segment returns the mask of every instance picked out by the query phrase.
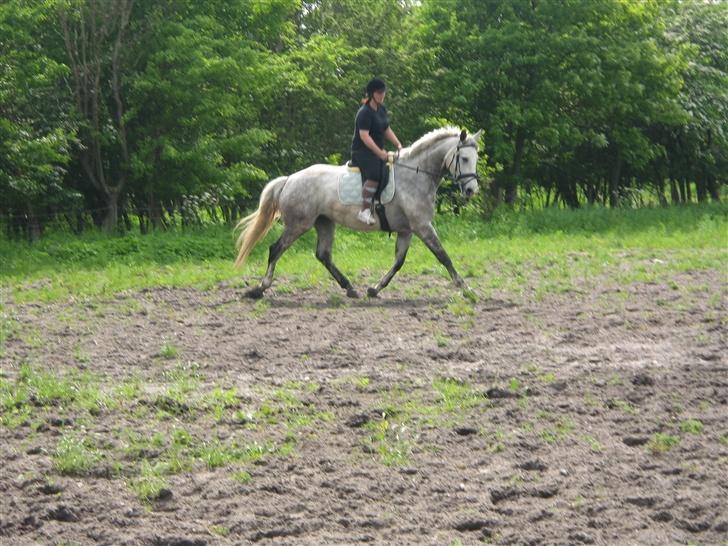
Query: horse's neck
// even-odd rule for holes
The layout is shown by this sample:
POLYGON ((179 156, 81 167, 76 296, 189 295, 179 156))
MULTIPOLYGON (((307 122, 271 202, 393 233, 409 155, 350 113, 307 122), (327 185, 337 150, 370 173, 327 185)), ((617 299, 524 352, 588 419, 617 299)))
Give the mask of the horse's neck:
POLYGON ((454 145, 454 138, 445 138, 431 146, 424 149, 415 155, 410 156, 409 161, 417 165, 423 170, 430 173, 436 173, 438 183, 440 179, 444 161, 446 155, 454 145))

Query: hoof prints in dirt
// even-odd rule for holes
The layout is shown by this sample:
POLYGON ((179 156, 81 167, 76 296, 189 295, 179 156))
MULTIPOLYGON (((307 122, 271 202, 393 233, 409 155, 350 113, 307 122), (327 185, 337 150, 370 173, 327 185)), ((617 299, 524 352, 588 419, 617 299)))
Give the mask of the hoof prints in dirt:
POLYGON ((725 415, 728 386, 724 362, 726 329, 707 301, 721 294, 721 278, 694 274, 689 281, 705 285, 707 294, 683 291, 669 304, 657 304, 656 291, 677 292, 665 286, 630 286, 628 311, 623 298, 611 292, 555 295, 517 307, 474 303, 464 317, 448 310, 449 299, 412 301, 391 292, 376 301, 332 306, 315 291, 274 294, 261 304, 239 299, 234 289, 204 291, 167 289, 132 295, 133 305, 121 300, 101 303, 105 312, 88 319, 89 308, 74 302, 39 307, 8 305, 18 324, 35 328, 11 339, 0 356, 0 390, 35 388, 33 381, 17 380, 18 370, 53 362, 52 377, 72 378, 71 389, 47 403, 35 390, 29 394, 29 415, 0 430, 0 543, 46 543, 53 532, 60 542, 85 543, 95 536, 110 544, 166 545, 403 543, 588 544, 720 544, 728 531, 725 509, 728 432, 725 415), (57 467, 61 444, 93 464, 64 474, 57 467), (79 368, 99 380, 97 391, 79 391, 79 368), (74 403, 97 400, 103 397, 99 412, 73 410, 74 403), (141 502, 132 485, 152 485, 141 502))

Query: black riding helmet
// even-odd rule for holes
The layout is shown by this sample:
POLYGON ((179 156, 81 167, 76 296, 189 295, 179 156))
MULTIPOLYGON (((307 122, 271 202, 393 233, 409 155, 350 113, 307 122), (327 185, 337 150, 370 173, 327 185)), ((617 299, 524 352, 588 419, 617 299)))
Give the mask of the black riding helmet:
POLYGON ((386 85, 384 81, 378 78, 372 78, 368 83, 366 89, 367 95, 370 99, 372 97, 374 92, 386 90, 386 85))

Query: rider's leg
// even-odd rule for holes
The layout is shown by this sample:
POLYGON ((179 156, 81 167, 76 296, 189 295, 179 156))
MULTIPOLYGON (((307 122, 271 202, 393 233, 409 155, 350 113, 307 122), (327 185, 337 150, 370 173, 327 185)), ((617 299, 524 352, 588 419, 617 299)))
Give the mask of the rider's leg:
POLYGON ((362 206, 361 210, 371 209, 373 197, 376 192, 377 186, 377 182, 373 180, 366 180, 363 185, 362 192, 362 206))
POLYGON ((376 192, 377 186, 377 182, 369 179, 365 181, 362 190, 362 207, 358 215, 360 221, 369 225, 374 225, 376 221, 373 216, 371 210, 373 202, 373 197, 376 192))

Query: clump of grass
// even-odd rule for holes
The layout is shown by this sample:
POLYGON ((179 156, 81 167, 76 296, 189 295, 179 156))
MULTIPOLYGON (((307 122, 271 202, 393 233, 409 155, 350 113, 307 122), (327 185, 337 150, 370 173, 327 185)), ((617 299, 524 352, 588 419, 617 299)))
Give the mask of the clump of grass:
POLYGON ((629 403, 620 399, 616 399, 611 401, 612 405, 624 413, 631 415, 636 415, 640 412, 629 403))
POLYGON ((159 352, 159 356, 166 359, 173 359, 179 357, 179 350, 177 346, 173 343, 167 341, 162 347, 159 352))
POLYGON ((589 446, 590 450, 594 452, 599 453, 603 451, 603 445, 595 438, 591 436, 585 434, 584 439, 589 446))
POLYGON ((384 418, 378 421, 367 423, 366 428, 369 433, 368 443, 370 451, 377 454, 382 463, 387 466, 404 466, 409 463, 412 450, 412 443, 403 437, 404 430, 404 426, 391 423, 390 419, 384 418))
POLYGON ((229 535, 230 531, 231 530, 227 527, 219 525, 211 525, 208 529, 211 533, 220 536, 225 537, 229 535))
POLYGON ((560 418, 552 427, 548 427, 542 430, 539 434, 542 440, 549 444, 555 444, 567 438, 575 428, 574 422, 567 418, 560 418))
POLYGON ((680 423, 680 428, 681 432, 686 433, 698 435, 703 432, 704 426, 702 422, 698 420, 693 419, 689 419, 680 423))
POLYGON ((433 382, 433 389, 441 396, 440 405, 443 410, 450 413, 460 413, 464 411, 478 406, 486 400, 483 394, 474 390, 469 384, 453 379, 447 378, 445 379, 435 379, 433 382))
POLYGON ((470 317, 475 315, 475 310, 472 305, 473 301, 462 295, 451 296, 447 309, 456 317, 470 317))
POLYGON ((646 448, 654 454, 659 454, 666 453, 679 444, 680 440, 679 437, 665 433, 655 433, 650 439, 646 448))
POLYGON ((113 399, 101 392, 94 378, 89 373, 62 375, 34 367, 27 363, 20 365, 19 373, 13 382, 0 378, 0 409, 4 409, 0 417, 0 422, 6 426, 16 426, 39 412, 62 405, 63 409, 87 412, 92 415, 96 415, 103 409, 113 404, 113 399))
POLYGON ((434 336, 435 342, 437 346, 437 347, 442 348, 446 347, 449 345, 450 339, 444 334, 440 332, 436 332, 434 336))
POLYGON ((129 485, 132 490, 141 501, 147 503, 158 499, 163 490, 169 489, 169 485, 163 475, 163 469, 157 465, 153 466, 147 459, 141 460, 139 476, 131 480, 129 485))
POLYGON ((211 412, 215 421, 220 421, 223 417, 226 410, 239 406, 240 402, 238 395, 237 388, 233 387, 229 389, 224 389, 217 387, 204 398, 203 403, 207 410, 211 412))
POLYGON ((61 439, 53 455, 53 465, 56 471, 62 474, 75 475, 83 475, 88 473, 100 459, 100 453, 92 448, 84 438, 71 434, 66 434, 61 439))
POLYGON ((238 470, 232 473, 232 478, 236 481, 243 484, 250 482, 252 478, 251 474, 247 471, 243 470, 238 470))

